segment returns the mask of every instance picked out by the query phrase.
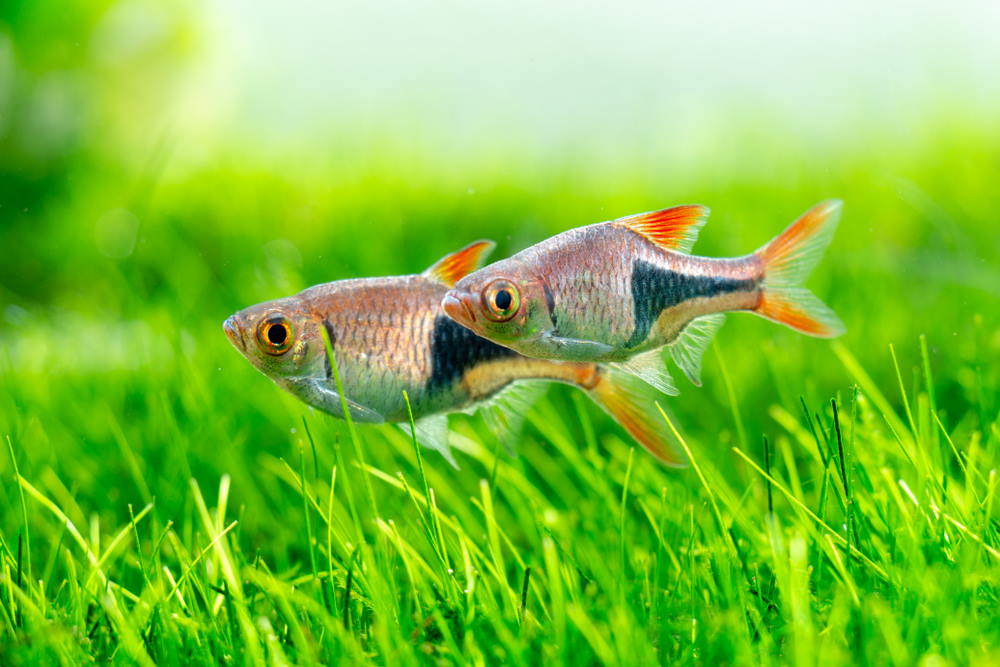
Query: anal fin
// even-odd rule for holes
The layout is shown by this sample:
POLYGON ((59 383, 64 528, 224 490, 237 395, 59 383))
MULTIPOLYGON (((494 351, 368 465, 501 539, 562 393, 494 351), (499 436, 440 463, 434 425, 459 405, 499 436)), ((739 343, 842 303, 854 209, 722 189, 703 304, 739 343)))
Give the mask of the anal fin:
POLYGON ((493 397, 476 407, 489 428, 504 446, 508 454, 513 458, 517 456, 516 444, 523 429, 528 412, 548 388, 549 383, 544 381, 521 380, 511 384, 493 397))
MULTIPOLYGON (((421 418, 414 422, 415 436, 418 443, 430 449, 438 451, 455 469, 460 469, 448 442, 448 424, 446 415, 440 414, 421 418)), ((408 422, 404 422, 399 425, 407 434, 413 435, 408 422)))
POLYGON ((626 361, 613 363, 612 365, 641 379, 665 394, 672 395, 680 394, 673 379, 666 367, 662 354, 662 347, 633 356, 626 361))
POLYGON ((669 346, 671 357, 678 366, 695 386, 701 386, 701 380, 700 375, 703 355, 715 334, 725 321, 725 314, 718 313, 697 318, 689 323, 669 346))

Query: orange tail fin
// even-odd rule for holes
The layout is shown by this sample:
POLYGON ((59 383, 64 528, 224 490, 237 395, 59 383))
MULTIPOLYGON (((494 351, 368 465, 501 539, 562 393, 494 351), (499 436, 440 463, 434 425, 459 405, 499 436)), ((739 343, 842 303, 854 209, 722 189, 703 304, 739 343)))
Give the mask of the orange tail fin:
POLYGON ((774 239, 755 253, 763 265, 763 288, 760 302, 755 310, 757 314, 809 335, 828 338, 838 336, 845 331, 844 325, 833 311, 802 285, 832 239, 841 212, 841 201, 829 200, 814 206, 774 239))
POLYGON ((654 401, 663 400, 664 396, 642 381, 631 375, 602 365, 596 384, 588 392, 592 399, 628 431, 635 440, 662 462, 672 467, 682 467, 688 464, 682 451, 669 435, 670 430, 657 409, 654 401))

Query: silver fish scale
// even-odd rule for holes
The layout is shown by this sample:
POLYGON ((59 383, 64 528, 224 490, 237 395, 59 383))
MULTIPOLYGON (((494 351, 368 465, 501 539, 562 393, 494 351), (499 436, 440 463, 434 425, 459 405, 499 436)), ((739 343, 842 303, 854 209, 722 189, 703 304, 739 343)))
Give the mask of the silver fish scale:
POLYGON ((338 336, 335 345, 340 373, 346 390, 353 400, 371 407, 391 419, 405 415, 405 404, 401 395, 404 390, 408 393, 413 409, 418 412, 426 411, 423 403, 427 398, 424 387, 430 374, 430 344, 437 294, 433 292, 425 296, 417 292, 400 293, 397 285, 392 290, 366 289, 362 297, 363 308, 346 308, 334 310, 328 317, 338 336))
POLYGON ((613 228, 590 226, 569 231, 560 236, 559 243, 540 249, 539 260, 558 267, 548 278, 553 294, 557 324, 557 335, 569 338, 607 341, 613 344, 623 344, 633 332, 635 326, 630 277, 635 248, 630 248, 634 234, 626 232, 614 235, 613 228), (612 250, 606 254, 593 252, 594 243, 600 243, 603 247, 612 246, 612 250), (558 270, 560 266, 570 270, 558 270), (554 258, 547 261, 546 256, 554 258))

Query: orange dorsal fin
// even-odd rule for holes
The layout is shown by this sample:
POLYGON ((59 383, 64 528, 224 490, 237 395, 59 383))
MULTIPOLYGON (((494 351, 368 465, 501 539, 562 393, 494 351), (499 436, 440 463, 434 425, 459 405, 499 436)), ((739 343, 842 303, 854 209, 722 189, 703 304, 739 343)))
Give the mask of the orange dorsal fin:
POLYGON ((619 218, 612 223, 624 226, 662 248, 685 253, 690 252, 701 226, 705 224, 710 211, 707 207, 699 205, 682 205, 666 209, 619 218))
POLYGON ((477 269, 485 258, 495 247, 495 242, 488 240, 479 240, 455 252, 445 256, 422 273, 426 276, 435 279, 450 287, 454 286, 456 282, 469 273, 477 269))

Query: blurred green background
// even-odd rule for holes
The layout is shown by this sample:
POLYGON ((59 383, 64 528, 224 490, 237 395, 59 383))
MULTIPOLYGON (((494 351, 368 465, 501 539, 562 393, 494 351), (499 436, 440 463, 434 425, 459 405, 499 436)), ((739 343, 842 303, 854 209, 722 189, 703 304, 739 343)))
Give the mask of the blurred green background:
MULTIPOLYGON (((83 524, 127 522, 127 506, 156 498, 159 515, 179 520, 194 510, 185 489, 192 475, 210 489, 230 473, 245 553, 262 550, 275 569, 297 567, 304 557, 300 525, 283 519, 297 502, 276 479, 277 459, 298 460, 304 408, 259 375, 228 345, 220 324, 234 310, 334 279, 417 272, 474 238, 494 238, 499 258, 569 227, 685 202, 705 203, 714 211, 695 249, 708 256, 737 255, 755 249, 819 199, 836 196, 846 201, 842 227, 809 284, 848 324, 841 343, 891 397, 898 384, 888 348, 894 344, 906 389, 914 390, 919 368, 919 335, 926 335, 944 421, 957 432, 988 431, 997 413, 996 362, 1000 357, 1000 52, 992 33, 1000 23, 1000 11, 992 4, 829 3, 659 7, 651 2, 612 11, 596 3, 481 7, 453 3, 379 4, 73 0, 57 3, 5 0, 0 14, 0 436, 9 439, 23 475, 83 524)), ((727 448, 776 431, 771 406, 795 410, 801 394, 813 407, 850 392, 854 381, 827 342, 812 340, 748 315, 732 315, 706 359, 705 388, 686 386, 670 404, 680 426, 738 487, 750 475, 727 448), (735 418, 727 387, 739 400, 735 418)), ((387 428, 369 437, 369 462, 391 472, 405 464, 387 428)), ((0 529, 14 545, 21 516, 14 488, 0 494, 0 529)), ((625 438, 598 410, 589 409, 600 443, 620 452, 625 438)), ((469 458, 450 482, 471 495, 487 470, 469 458)), ((56 529, 37 516, 37 568, 48 558, 41 541, 56 529)), ((553 493, 547 502, 569 512, 581 498, 553 493)), ((574 406, 571 390, 560 388, 550 394, 556 407, 574 406)), ((522 448, 545 448, 545 437, 530 428, 522 448)), ((455 419, 459 432, 479 430, 477 417, 455 419)), ((7 454, 0 457, 5 488, 14 472, 7 454)), ((447 478, 442 459, 428 453, 426 464, 447 478)), ((636 467, 653 466, 637 452, 636 467)))
MULTIPOLYGON (((886 346, 895 344, 903 359, 912 358, 919 334, 928 334, 934 360, 953 382, 947 394, 973 393, 974 381, 957 372, 962 360, 997 352, 1000 290, 1000 128, 995 120, 1000 82, 982 74, 998 50, 972 38, 995 16, 923 8, 896 24, 893 4, 828 13, 776 4, 708 22, 692 7, 658 13, 640 4, 633 16, 560 6, 518 14, 496 8, 373 8, 305 2, 289 5, 130 1, 64 3, 60 11, 41 3, 7 2, 0 16, 0 277, 2 361, 14 406, 6 432, 24 433, 34 420, 77 431, 73 410, 110 410, 126 422, 149 401, 178 401, 175 382, 195 383, 250 421, 233 432, 252 439, 248 450, 280 446, 281 429, 252 408, 285 400, 229 348, 218 323, 233 310, 322 282, 348 277, 416 272, 472 238, 495 238, 498 258, 569 227, 683 202, 704 202, 714 210, 696 251, 711 256, 737 255, 756 248, 813 203, 828 196, 845 199, 843 227, 810 284, 848 323, 844 344, 882 381, 890 377, 886 346)), ((829 347, 748 316, 735 315, 719 339, 754 430, 766 427, 766 406, 775 399, 844 388, 844 370, 830 360, 829 347)), ((704 390, 688 390, 673 403, 693 429, 719 410, 723 383, 713 376, 704 390)), ((141 449, 149 456, 169 456, 172 434, 145 433, 141 449)), ((93 480, 96 489, 120 488, 114 469, 93 480)), ((226 456, 226 447, 191 447, 191 456, 226 456)), ((31 453, 60 457, 58 439, 31 453)))

